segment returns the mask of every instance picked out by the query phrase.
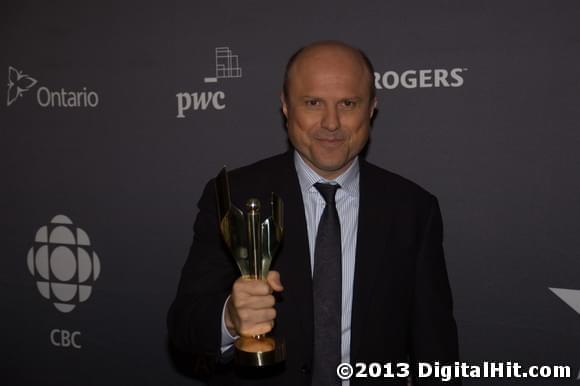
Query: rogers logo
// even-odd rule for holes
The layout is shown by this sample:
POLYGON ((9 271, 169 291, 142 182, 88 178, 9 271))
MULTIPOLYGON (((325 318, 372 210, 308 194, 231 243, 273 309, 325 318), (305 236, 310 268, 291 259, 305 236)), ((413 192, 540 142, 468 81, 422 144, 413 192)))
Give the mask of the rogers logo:
POLYGON ((462 73, 468 70, 467 68, 454 68, 450 70, 444 69, 437 69, 407 70, 400 73, 390 70, 382 73, 375 72, 375 86, 377 90, 387 89, 391 90, 399 87, 403 87, 408 89, 440 87, 461 87, 464 83, 462 73))

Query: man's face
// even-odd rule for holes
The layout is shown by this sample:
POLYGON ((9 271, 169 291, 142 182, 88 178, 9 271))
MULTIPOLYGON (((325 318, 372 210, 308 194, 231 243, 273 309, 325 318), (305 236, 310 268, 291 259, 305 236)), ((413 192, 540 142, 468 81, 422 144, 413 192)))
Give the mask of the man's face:
POLYGON ((307 164, 321 176, 327 179, 334 179, 346 170, 368 141, 370 121, 376 104, 376 98, 371 100, 369 86, 369 75, 362 59, 356 53, 341 47, 323 46, 310 49, 297 58, 289 72, 288 93, 287 98, 282 97, 282 108, 287 121, 288 135, 291 142, 307 164))

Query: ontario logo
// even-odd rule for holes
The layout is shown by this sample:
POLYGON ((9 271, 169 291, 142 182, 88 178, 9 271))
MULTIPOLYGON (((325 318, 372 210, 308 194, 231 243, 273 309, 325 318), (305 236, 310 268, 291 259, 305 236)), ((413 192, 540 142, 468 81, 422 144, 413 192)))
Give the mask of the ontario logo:
POLYGON ((91 245, 89 237, 84 230, 73 225, 72 221, 66 215, 58 215, 53 217, 49 224, 40 227, 36 233, 33 246, 29 249, 26 260, 29 271, 34 278, 37 289, 43 298, 51 302, 58 311, 68 313, 75 309, 77 305, 88 300, 92 292, 92 287, 100 275, 101 267, 100 260, 91 245))
POLYGON ((36 85, 37 80, 25 74, 11 66, 9 66, 8 71, 8 81, 7 102, 7 106, 9 106, 17 100, 17 99, 22 97, 24 92, 29 91, 32 87, 36 85))
MULTIPOLYGON (((225 98, 226 96, 224 91, 214 91, 180 92, 176 94, 177 104, 177 118, 185 118, 184 112, 190 110, 198 111, 211 109, 216 110, 221 110, 225 109, 225 98)), ((242 69, 239 63, 239 56, 233 54, 232 50, 228 47, 217 47, 215 50, 215 74, 212 76, 204 77, 204 83, 209 84, 213 84, 217 83, 221 80, 238 78, 242 78, 242 69)))
MULTIPOLYGON (((99 97, 98 93, 85 87, 79 90, 51 89, 45 86, 41 86, 36 89, 36 101, 39 106, 46 108, 93 108, 99 105, 99 97)), ((8 66, 8 85, 6 105, 11 106, 18 100, 23 98, 25 94, 36 86, 38 82, 37 79, 12 66, 8 66)))

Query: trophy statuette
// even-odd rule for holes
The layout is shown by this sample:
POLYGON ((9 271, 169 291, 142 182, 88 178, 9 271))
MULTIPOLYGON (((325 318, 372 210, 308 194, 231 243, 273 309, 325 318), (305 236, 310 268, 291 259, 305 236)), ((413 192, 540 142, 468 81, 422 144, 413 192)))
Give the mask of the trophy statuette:
MULTIPOLYGON (((283 201, 273 192, 270 200, 272 215, 261 222, 261 205, 259 200, 255 198, 248 199, 246 203, 246 213, 233 205, 231 199, 227 172, 224 166, 216 178, 216 188, 220 231, 226 245, 237 264, 243 278, 258 280, 265 280, 269 271, 272 260, 281 243, 283 234, 283 201)), ((255 336, 242 336, 235 341, 235 360, 238 365, 260 367, 276 364, 285 360, 285 345, 283 339, 275 339, 264 334, 255 336)))

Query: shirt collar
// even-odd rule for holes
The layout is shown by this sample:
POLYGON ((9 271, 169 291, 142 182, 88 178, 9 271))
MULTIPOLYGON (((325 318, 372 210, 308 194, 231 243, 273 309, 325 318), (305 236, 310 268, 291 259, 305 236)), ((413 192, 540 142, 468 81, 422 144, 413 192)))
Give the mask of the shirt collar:
POLYGON ((328 180, 320 176, 308 166, 296 150, 294 152, 294 163, 297 173, 302 193, 310 191, 316 191, 314 184, 319 182, 332 183, 338 183, 343 191, 349 195, 354 196, 358 196, 359 186, 359 166, 358 155, 353 161, 347 170, 333 180, 328 180))

